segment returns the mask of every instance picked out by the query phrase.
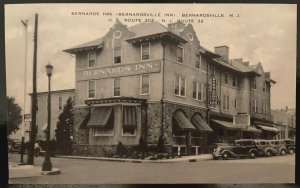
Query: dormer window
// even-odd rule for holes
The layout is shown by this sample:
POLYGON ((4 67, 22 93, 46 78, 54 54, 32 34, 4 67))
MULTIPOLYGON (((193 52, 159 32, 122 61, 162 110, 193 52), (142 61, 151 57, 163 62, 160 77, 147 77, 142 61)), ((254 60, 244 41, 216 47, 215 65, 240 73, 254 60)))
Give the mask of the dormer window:
POLYGON ((264 81, 263 92, 267 92, 267 83, 265 82, 264 81))
POLYGON ((183 47, 178 45, 177 48, 177 61, 182 63, 183 62, 183 58, 184 52, 183 51, 183 47))
POLYGON ((150 43, 143 43, 145 44, 141 44, 141 59, 144 60, 150 59, 150 43))
POLYGON ((88 55, 88 65, 89 69, 90 67, 94 67, 96 62, 96 53, 94 52, 89 52, 88 55))
POLYGON ((113 50, 114 54, 113 53, 114 56, 114 64, 118 64, 121 63, 121 49, 119 46, 118 48, 114 48, 114 52, 113 50))

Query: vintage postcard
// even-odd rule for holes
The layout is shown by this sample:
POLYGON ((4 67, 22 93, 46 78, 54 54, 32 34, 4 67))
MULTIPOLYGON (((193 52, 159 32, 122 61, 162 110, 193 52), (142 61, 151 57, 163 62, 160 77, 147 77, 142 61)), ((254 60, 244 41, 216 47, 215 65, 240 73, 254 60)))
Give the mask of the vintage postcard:
POLYGON ((5 51, 9 116, 8 131, 9 183, 16 184, 132 184, 157 183, 291 183, 295 183, 296 87, 296 28, 297 6, 293 4, 22 4, 6 4, 5 9, 5 51))

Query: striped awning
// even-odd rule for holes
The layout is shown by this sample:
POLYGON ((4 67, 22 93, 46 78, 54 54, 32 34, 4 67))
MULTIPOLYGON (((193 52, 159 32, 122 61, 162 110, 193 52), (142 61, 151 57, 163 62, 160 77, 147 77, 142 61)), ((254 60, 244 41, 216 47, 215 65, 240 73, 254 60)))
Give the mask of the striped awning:
POLYGON ((112 115, 113 108, 111 107, 96 107, 93 111, 91 115, 91 117, 87 125, 87 127, 91 128, 92 127, 104 127, 106 126, 110 116, 112 115))
POLYGON ((249 126, 245 126, 244 128, 243 126, 241 130, 243 131, 250 132, 258 133, 262 133, 262 131, 258 129, 254 128, 256 127, 249 126))
POLYGON ((194 126, 200 131, 213 132, 213 130, 211 128, 199 114, 195 114, 195 116, 194 114, 191 120, 194 126))
POLYGON ((174 114, 174 118, 177 123, 179 129, 184 130, 194 130, 196 129, 193 125, 188 119, 182 111, 176 111, 174 114))
POLYGON ((136 116, 136 106, 123 106, 123 127, 126 128, 135 128, 137 127, 136 116))
POLYGON ((219 120, 212 119, 211 121, 217 125, 221 126, 223 128, 231 130, 237 130, 240 128, 235 126, 234 126, 232 122, 230 122, 219 120))
POLYGON ((273 127, 265 126, 261 125, 257 125, 261 130, 265 131, 276 132, 276 133, 280 132, 280 129, 273 127))

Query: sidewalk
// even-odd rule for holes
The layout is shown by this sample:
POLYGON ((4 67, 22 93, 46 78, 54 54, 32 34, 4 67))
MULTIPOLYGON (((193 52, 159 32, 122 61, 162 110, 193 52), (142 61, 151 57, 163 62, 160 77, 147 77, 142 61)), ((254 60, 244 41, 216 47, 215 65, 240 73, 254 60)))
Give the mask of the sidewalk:
POLYGON ((28 177, 41 176, 41 166, 25 165, 18 165, 18 164, 13 162, 9 162, 9 179, 18 178, 24 178, 28 177))
POLYGON ((152 163, 163 163, 182 162, 187 162, 191 160, 193 160, 193 162, 202 160, 208 160, 212 159, 212 155, 210 154, 203 154, 201 155, 183 156, 179 158, 167 159, 159 160, 133 159, 117 158, 99 157, 95 157, 77 156, 56 156, 54 157, 60 158, 79 159, 94 160, 107 161, 126 162, 143 163, 143 162, 152 163))

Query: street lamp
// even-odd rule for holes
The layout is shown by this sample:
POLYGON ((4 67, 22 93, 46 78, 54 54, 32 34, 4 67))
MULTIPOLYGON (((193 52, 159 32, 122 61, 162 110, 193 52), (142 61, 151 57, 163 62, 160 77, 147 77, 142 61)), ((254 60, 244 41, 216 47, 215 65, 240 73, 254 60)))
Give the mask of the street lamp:
POLYGON ((46 150, 45 159, 43 163, 42 170, 43 171, 51 171, 52 169, 52 164, 50 158, 50 132, 51 114, 51 104, 50 87, 50 79, 52 75, 53 67, 50 63, 49 64, 45 66, 47 75, 48 77, 48 112, 47 130, 46 135, 46 146, 47 146, 46 150))

